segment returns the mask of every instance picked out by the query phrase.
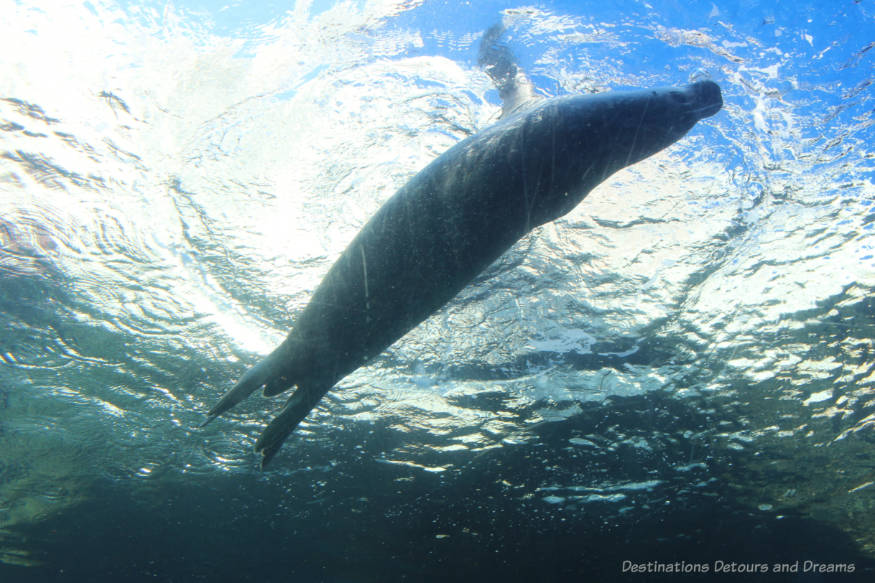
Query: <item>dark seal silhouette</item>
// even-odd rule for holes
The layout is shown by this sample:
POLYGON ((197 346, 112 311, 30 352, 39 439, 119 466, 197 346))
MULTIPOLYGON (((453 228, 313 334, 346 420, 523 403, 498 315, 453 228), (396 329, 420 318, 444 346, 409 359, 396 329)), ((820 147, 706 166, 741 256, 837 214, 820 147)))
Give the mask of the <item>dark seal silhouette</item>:
MULTIPOLYGON (((450 300, 473 279, 533 228, 567 214, 596 186, 616 171, 651 155, 681 138, 701 119, 715 114, 722 106, 721 89, 712 81, 701 81, 685 87, 564 97, 547 100, 512 114, 451 148, 422 170, 385 203, 355 237, 318 286, 285 341, 241 378, 208 413, 207 423, 263 386, 266 397, 297 387, 280 413, 267 427, 255 445, 266 465, 298 424, 337 382, 375 357, 450 300)), ((515 70, 500 73, 506 81, 523 77, 515 70)))

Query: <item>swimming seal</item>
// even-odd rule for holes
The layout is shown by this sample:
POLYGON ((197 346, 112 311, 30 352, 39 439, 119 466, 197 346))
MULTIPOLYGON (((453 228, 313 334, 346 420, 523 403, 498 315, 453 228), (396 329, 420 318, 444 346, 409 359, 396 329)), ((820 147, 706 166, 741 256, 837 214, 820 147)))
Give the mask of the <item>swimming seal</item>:
POLYGON ((297 425, 337 382, 375 357, 450 300, 473 279, 533 228, 567 214, 596 186, 617 170, 646 158, 681 138, 701 119, 717 113, 723 105, 720 89, 713 81, 701 81, 685 87, 553 98, 511 115, 449 149, 411 179, 376 212, 332 266, 296 320, 293 330, 277 349, 245 373, 208 413, 207 423, 263 386, 265 396, 274 396, 294 386, 296 390, 255 444, 265 466, 297 425))

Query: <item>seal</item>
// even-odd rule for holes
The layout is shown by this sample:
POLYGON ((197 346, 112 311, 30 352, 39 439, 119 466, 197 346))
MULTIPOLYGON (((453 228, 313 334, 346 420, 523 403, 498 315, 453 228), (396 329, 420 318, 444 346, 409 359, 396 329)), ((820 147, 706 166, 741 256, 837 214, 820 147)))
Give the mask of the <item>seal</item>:
POLYGON ((287 437, 334 384, 375 357, 449 301, 473 279, 533 228, 567 214, 596 186, 618 170, 650 156, 681 138, 701 119, 713 115, 723 107, 720 89, 713 81, 700 81, 689 86, 553 98, 512 114, 449 149, 412 178, 377 211, 332 266, 297 319, 289 336, 269 355, 253 367, 210 409, 205 425, 263 386, 266 397, 297 387, 277 417, 266 428, 255 445, 265 467, 287 437))

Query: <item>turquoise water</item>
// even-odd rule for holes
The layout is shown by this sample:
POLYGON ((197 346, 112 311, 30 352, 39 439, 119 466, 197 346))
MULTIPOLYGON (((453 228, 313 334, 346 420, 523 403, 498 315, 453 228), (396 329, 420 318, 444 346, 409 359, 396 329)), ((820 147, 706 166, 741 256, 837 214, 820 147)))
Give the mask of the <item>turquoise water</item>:
POLYGON ((528 4, 384 1, 335 3, 58 3, 49 8, 7 1, 0 31, 0 574, 4 581, 167 581, 678 580, 847 581, 871 579, 875 546, 873 336, 873 53, 875 6, 872 2, 545 2, 528 4), (381 203, 441 152, 498 119, 499 96, 476 62, 481 33, 501 18, 507 27, 504 39, 543 96, 682 84, 706 75, 722 87, 726 107, 671 148, 611 178, 567 216, 530 234, 450 304, 332 391, 263 473, 251 448, 279 404, 255 397, 202 430, 205 411, 242 373, 281 340, 333 261, 381 203), (623 563, 709 565, 710 573, 630 573, 623 563), (717 563, 800 565, 799 573, 719 573, 717 563), (856 567, 853 573, 804 572, 805 561, 856 567))

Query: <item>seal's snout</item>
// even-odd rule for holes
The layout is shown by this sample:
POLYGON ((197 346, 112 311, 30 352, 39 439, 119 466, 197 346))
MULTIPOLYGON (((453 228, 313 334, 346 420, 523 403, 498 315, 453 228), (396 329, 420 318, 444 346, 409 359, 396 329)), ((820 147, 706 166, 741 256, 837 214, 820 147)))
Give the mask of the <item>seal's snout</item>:
POLYGON ((693 96, 693 101, 696 112, 699 119, 712 116, 718 112, 722 107, 723 103, 721 91, 719 87, 715 82, 708 80, 703 80, 688 86, 688 90, 693 96))

